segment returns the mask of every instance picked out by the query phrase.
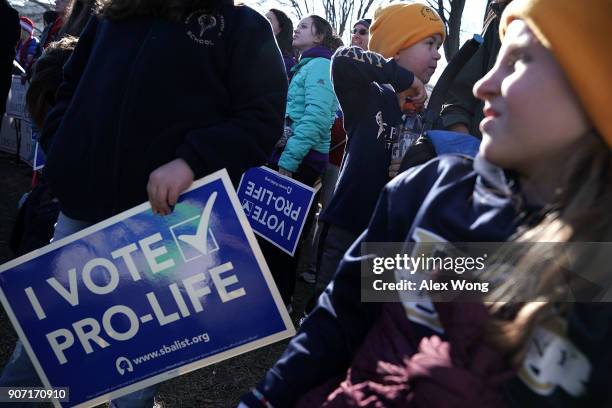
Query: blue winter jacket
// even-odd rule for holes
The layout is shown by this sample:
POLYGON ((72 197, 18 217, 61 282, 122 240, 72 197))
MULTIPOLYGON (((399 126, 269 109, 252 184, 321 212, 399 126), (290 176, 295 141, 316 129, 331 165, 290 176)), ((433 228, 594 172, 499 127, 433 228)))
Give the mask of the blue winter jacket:
POLYGON ((332 87, 330 73, 330 65, 331 51, 323 47, 316 47, 305 52, 298 63, 292 70, 293 75, 290 83, 287 97, 286 116, 290 121, 293 134, 288 141, 278 163, 279 167, 295 172, 309 152, 313 150, 320 153, 328 154, 330 145, 330 129, 335 119, 338 103, 332 87))

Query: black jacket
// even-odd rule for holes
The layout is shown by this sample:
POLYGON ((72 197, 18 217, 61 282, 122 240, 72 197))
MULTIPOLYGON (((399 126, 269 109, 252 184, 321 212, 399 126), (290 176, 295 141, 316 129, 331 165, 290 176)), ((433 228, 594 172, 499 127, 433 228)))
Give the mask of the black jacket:
POLYGON ((484 42, 461 70, 455 79, 448 94, 441 112, 442 126, 447 129, 453 125, 461 123, 467 126, 471 134, 481 138, 479 125, 484 116, 482 111, 484 102, 475 98, 472 91, 474 84, 488 72, 495 64, 501 45, 499 37, 499 20, 504 9, 510 1, 506 0, 495 0, 490 2, 483 31, 484 42))
POLYGON ((287 80, 282 58, 267 20, 249 7, 227 5, 210 15, 195 11, 177 23, 150 17, 137 17, 116 21, 93 16, 84 30, 72 57, 65 66, 63 83, 58 91, 56 107, 48 115, 43 133, 43 146, 48 152, 46 175, 64 213, 72 218, 96 222, 147 200, 146 186, 150 172, 176 158, 185 159, 197 178, 226 167, 235 184, 246 169, 264 164, 276 141, 282 133, 287 89, 287 80))

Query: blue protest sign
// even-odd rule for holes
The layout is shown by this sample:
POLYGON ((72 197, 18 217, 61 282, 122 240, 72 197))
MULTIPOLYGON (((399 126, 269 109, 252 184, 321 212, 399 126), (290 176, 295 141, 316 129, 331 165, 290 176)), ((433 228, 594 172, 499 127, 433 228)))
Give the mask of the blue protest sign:
POLYGON ((44 167, 46 160, 45 154, 40 146, 39 140, 40 138, 40 133, 38 129, 34 126, 32 126, 32 142, 34 146, 33 169, 34 171, 42 169, 44 167))
POLYGON ((33 164, 33 170, 39 170, 43 168, 45 164, 46 160, 43 150, 40 148, 40 144, 36 141, 35 146, 33 164))
POLYGON ((252 227, 253 231, 290 255, 294 255, 305 221, 314 197, 316 190, 298 181, 280 174, 266 167, 249 168, 243 175, 237 193, 243 209, 252 227))
POLYGON ((89 407, 216 362, 269 344, 293 335, 295 331, 225 170, 221 170, 200 180, 181 196, 172 214, 162 217, 153 214, 148 202, 27 255, 0 266, 0 299, 45 386, 69 387, 70 406, 89 407))

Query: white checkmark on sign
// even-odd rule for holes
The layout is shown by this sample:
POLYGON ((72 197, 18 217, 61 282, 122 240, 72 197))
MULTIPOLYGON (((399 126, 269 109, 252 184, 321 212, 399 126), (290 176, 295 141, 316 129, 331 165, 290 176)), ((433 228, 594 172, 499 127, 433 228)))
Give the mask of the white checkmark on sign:
POLYGON ((209 198, 203 210, 195 235, 182 234, 178 236, 178 239, 190 245, 201 253, 205 255, 208 253, 208 230, 213 206, 217 196, 217 192, 213 192, 209 198))

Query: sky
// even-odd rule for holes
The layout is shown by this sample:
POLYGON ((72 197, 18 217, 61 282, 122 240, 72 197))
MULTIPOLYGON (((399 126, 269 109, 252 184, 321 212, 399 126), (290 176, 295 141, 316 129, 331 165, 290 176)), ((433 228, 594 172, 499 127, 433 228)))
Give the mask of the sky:
MULTIPOLYGON (((461 45, 475 34, 480 34, 486 6, 487 0, 466 0, 465 6, 462 18, 461 33, 461 45)), ((270 8, 274 7, 279 8, 279 2, 274 0, 243 0, 243 3, 249 5, 263 14, 270 8)), ((442 59, 439 63, 436 71, 429 83, 433 86, 448 63, 443 55, 442 59)), ((367 17, 373 17, 374 10, 371 10, 367 17)), ((426 1, 417 1, 426 4, 426 1)), ((293 16, 289 16, 295 21, 296 22, 293 16)), ((321 10, 320 15, 324 14, 321 10)), ((285 7, 285 11, 288 11, 285 7)))
MULTIPOLYGON (((461 45, 475 34, 480 34, 487 0, 466 0, 462 21, 461 32, 461 45)), ((250 6, 264 14, 268 9, 273 7, 280 8, 278 0, 242 0, 243 3, 250 6)), ((444 54, 438 65, 438 68, 430 81, 431 86, 435 84, 447 64, 444 54)), ((21 5, 29 0, 10 0, 10 2, 17 5, 21 5)), ((47 3, 54 4, 56 0, 38 0, 37 3, 47 3)), ((373 8, 366 17, 372 17, 374 12, 373 8)), ((425 0, 413 0, 415 1, 427 4, 425 0)), ((323 14, 322 10, 318 13, 323 14)), ((443 48, 441 50, 443 55, 443 48)))

